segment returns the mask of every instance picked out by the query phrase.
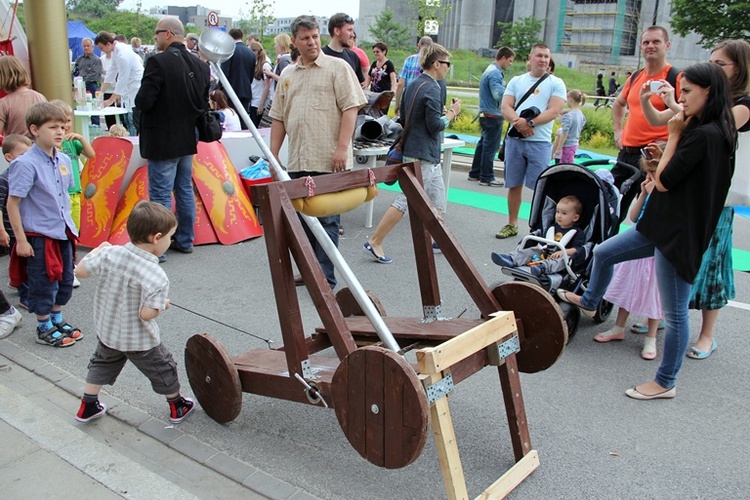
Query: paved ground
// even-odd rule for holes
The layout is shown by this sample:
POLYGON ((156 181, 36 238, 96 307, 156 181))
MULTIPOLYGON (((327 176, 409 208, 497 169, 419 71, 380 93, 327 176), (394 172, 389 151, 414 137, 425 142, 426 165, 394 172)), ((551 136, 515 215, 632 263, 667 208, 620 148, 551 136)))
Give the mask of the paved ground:
MULTIPOLYGON (((610 326, 613 318, 601 326, 584 319, 578 334, 556 365, 543 373, 521 376, 533 447, 539 451, 542 466, 513 493, 513 498, 747 498, 750 400, 747 327, 750 280, 746 274, 737 273, 738 307, 727 307, 719 317, 718 350, 706 361, 686 360, 678 385, 679 396, 673 401, 637 402, 624 397, 623 390, 653 377, 658 362, 640 359, 641 336, 631 335, 622 342, 603 345, 590 341, 594 334, 610 326)), ((90 335, 71 349, 57 350, 33 343, 32 317, 8 340, 0 342, 0 355, 19 365, 10 374, 32 369, 21 380, 0 372, 2 400, 31 402, 54 416, 54 428, 74 428, 63 439, 77 440, 80 432, 91 438, 61 464, 47 441, 29 443, 23 436, 24 426, 2 411, 2 433, 13 437, 15 458, 0 451, 0 461, 19 477, 2 475, 3 484, 14 484, 36 473, 24 463, 50 459, 53 467, 72 472, 69 481, 123 495, 141 483, 109 486, 75 460, 102 444, 172 484, 181 484, 160 460, 153 463, 150 448, 131 453, 123 442, 148 438, 213 467, 210 481, 194 479, 181 486, 187 493, 203 498, 253 495, 238 482, 259 494, 280 498, 442 498, 445 494, 432 439, 418 460, 402 470, 384 470, 368 464, 348 445, 333 411, 246 394, 239 418, 221 426, 200 411, 174 429, 169 428, 165 400, 151 392, 148 381, 129 365, 108 393, 121 409, 87 426, 72 425, 78 395, 95 342, 90 316, 94 284, 85 281, 66 310, 66 317, 90 335), (69 391, 57 396, 34 396, 42 377, 69 391), (121 431, 117 446, 109 441, 121 431)), ((199 247, 193 255, 171 254, 164 267, 172 280, 171 299, 175 304, 280 344, 281 339, 263 238, 228 247, 199 247)), ((488 368, 459 385, 450 402, 470 494, 477 495, 512 465, 512 456, 497 375, 488 368)), ((371 230, 363 227, 363 208, 342 216, 346 231, 339 248, 363 284, 380 298, 390 316, 421 316, 408 221, 403 221, 386 241, 386 253, 395 260, 389 267, 370 261, 360 249, 371 230)), ((462 191, 481 192, 479 208, 450 203, 445 218, 487 283, 505 279, 489 259, 491 250, 511 250, 517 242, 496 240, 493 235, 506 218, 489 210, 504 205, 505 190, 468 183, 465 172, 454 170, 451 186, 457 196, 462 191)), ((163 338, 179 362, 185 395, 192 394, 182 364, 186 340, 198 331, 214 334, 233 355, 266 347, 265 342, 175 307, 160 317, 163 338)), ((477 310, 442 256, 436 258, 445 315, 478 317, 477 310)), ((307 332, 321 324, 307 291, 297 289, 307 332)), ((736 218, 735 246, 750 249, 750 226, 745 219, 736 218)), ((384 191, 376 200, 376 221, 396 194, 384 191)), ((698 314, 692 314, 692 327, 698 329, 698 314)))

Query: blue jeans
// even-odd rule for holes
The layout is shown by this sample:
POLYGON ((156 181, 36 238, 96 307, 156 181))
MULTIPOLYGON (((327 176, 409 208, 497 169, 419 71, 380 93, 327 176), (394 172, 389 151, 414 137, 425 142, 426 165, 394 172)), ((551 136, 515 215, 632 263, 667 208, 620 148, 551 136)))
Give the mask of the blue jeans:
POLYGON ((581 298, 581 305, 587 309, 595 309, 601 300, 612 278, 615 263, 655 256, 655 268, 662 305, 666 320, 665 341, 662 361, 654 380, 661 386, 667 388, 673 387, 687 350, 689 338, 688 305, 692 285, 681 278, 672 264, 655 246, 651 241, 642 235, 636 229, 632 228, 605 241, 594 250, 592 270, 587 290, 581 298))
POLYGON ((495 180, 493 167, 494 159, 499 148, 503 125, 504 121, 502 117, 494 118, 480 117, 479 121, 481 129, 481 136, 477 144, 473 159, 469 177, 476 178, 483 182, 489 182, 495 180))
MULTIPOLYGON (((327 281, 332 288, 336 286, 337 282, 335 275, 335 268, 332 262, 319 243, 310 229, 300 215, 300 221, 311 244, 317 259, 325 276, 327 281)), ((339 214, 327 217, 319 217, 317 218, 335 246, 339 247, 339 238, 340 216, 339 214)), ((288 172, 290 178, 295 179, 310 176, 325 175, 325 173, 319 172, 288 172)))
POLYGON ((178 224, 174 237, 177 245, 181 248, 187 249, 193 247, 194 235, 194 225, 196 214, 195 200, 192 181, 193 154, 181 157, 163 160, 148 160, 149 199, 172 210, 172 200, 171 196, 173 191, 177 207, 176 212, 178 224))
POLYGON ((69 240, 54 240, 59 246, 63 269, 61 281, 50 281, 47 271, 45 253, 45 237, 31 236, 27 238, 34 251, 34 255, 27 258, 26 263, 28 294, 27 299, 30 312, 40 316, 49 315, 54 305, 65 306, 72 296, 73 286, 73 243, 69 240))

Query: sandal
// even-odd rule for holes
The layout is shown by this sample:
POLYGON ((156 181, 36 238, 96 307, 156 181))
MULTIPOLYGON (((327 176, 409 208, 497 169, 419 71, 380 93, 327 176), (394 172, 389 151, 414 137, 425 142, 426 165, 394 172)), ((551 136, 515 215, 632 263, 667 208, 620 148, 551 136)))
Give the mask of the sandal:
POLYGON ((78 341, 83 340, 84 336, 79 328, 73 326, 65 322, 58 324, 54 325, 60 332, 69 337, 74 341, 78 341))
MULTIPOLYGON (((634 323, 631 327, 631 332, 638 334, 644 334, 648 333, 648 325, 640 323, 634 323)), ((659 330, 664 330, 666 326, 665 320, 662 320, 659 324, 657 328, 659 330)))
POLYGON ((36 342, 40 344, 47 345, 54 347, 68 347, 74 345, 76 341, 59 331, 57 327, 53 325, 53 327, 46 331, 42 332, 37 327, 37 337, 36 342))

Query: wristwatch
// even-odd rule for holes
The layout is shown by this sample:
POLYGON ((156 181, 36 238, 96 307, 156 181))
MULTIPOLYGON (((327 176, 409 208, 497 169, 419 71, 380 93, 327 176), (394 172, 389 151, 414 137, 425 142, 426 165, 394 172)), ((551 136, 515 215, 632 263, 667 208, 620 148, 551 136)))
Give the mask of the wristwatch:
POLYGON ((529 127, 534 127, 534 123, 533 119, 529 119, 528 121, 527 119, 527 123, 529 127))

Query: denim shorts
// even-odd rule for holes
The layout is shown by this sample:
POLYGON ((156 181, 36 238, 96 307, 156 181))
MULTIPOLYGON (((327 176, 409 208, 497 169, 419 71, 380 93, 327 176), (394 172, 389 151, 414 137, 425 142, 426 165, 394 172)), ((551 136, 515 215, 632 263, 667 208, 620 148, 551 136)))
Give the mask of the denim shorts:
POLYGON ((550 163, 552 143, 545 141, 529 141, 507 136, 505 146, 504 179, 506 188, 512 188, 524 184, 530 189, 534 190, 537 179, 548 167, 550 163))
MULTIPOLYGON (((437 209, 441 212, 445 210, 446 200, 446 193, 445 186, 442 174, 442 168, 440 164, 431 163, 423 160, 421 162, 421 170, 423 186, 426 193, 437 209)), ((407 213, 408 207, 406 196, 402 193, 396 199, 391 205, 402 213, 407 213)), ((405 157, 403 161, 405 162, 416 161, 405 157)))

